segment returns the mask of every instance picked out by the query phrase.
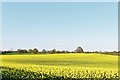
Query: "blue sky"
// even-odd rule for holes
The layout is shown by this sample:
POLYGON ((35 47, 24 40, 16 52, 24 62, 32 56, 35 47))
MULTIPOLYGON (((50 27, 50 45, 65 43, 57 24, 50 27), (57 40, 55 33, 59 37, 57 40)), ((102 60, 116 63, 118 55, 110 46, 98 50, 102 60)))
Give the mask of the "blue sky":
POLYGON ((3 17, 3 39, 2 44, 3 42, 2 48, 5 49, 14 49, 23 48, 27 49, 32 48, 37 48, 40 50, 45 49, 49 50, 49 49, 68 50, 73 50, 79 46, 83 47, 84 50, 89 51, 99 50, 104 51, 110 51, 117 50, 118 46, 117 47, 118 41, 117 43, 118 35, 118 15, 118 8, 117 3, 109 2, 100 3, 94 2, 89 3, 85 2, 85 3, 81 2, 77 3, 69 2, 61 2, 63 3, 57 2, 35 2, 23 2, 19 3, 11 2, 5 2, 2 7, 3 17))
POLYGON ((3 2, 118 2, 120 0, 0 0, 3 2))

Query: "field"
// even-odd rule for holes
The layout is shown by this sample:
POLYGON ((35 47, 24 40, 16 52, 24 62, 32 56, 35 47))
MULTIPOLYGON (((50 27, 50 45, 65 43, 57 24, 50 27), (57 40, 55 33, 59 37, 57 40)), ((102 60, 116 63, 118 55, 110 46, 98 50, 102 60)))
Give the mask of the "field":
POLYGON ((4 80, 13 79, 19 79, 24 80, 22 79, 29 80, 85 80, 92 79, 92 80, 96 79, 101 80, 118 80, 118 56, 109 55, 97 54, 83 54, 73 53, 75 54, 70 53, 68 54, 43 54, 19 55, 0 55, 0 56, 2 59, 2 65, 0 65, 0 67, 2 70, 2 76, 4 80))

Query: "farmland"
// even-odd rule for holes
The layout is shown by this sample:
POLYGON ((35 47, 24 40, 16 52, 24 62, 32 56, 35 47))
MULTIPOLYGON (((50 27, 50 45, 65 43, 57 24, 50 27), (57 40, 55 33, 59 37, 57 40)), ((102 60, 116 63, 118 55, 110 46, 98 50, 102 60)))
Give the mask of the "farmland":
POLYGON ((118 56, 109 55, 97 54, 83 54, 73 53, 75 54, 70 53, 68 54, 43 54, 25 55, 0 55, 1 58, 2 56, 2 65, 0 65, 2 70, 3 79, 24 79, 31 80, 35 79, 44 80, 54 80, 52 79, 59 80, 63 80, 80 79, 89 79, 87 78, 96 79, 113 79, 117 80, 118 78, 118 56))

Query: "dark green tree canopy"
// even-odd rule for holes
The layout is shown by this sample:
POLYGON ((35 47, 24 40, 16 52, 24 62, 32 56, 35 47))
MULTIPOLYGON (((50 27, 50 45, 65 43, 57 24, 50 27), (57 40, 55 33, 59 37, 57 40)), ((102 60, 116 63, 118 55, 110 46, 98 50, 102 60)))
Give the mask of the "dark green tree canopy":
POLYGON ((80 53, 84 52, 82 48, 81 47, 77 47, 77 49, 73 52, 80 53))
POLYGON ((34 48, 33 51, 33 53, 38 53, 38 49, 36 48, 34 48))
POLYGON ((48 52, 44 49, 43 48, 42 53, 45 53, 48 52))

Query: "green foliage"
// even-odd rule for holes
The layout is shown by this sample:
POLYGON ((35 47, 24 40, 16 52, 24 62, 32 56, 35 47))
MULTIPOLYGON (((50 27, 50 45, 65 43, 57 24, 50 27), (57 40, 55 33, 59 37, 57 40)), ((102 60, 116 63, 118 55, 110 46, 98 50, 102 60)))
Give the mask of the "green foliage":
POLYGON ((36 48, 34 48, 33 51, 33 53, 38 53, 38 49, 36 48))
POLYGON ((78 48, 74 51, 77 53, 83 53, 84 52, 82 48, 80 47, 76 47, 78 48))

